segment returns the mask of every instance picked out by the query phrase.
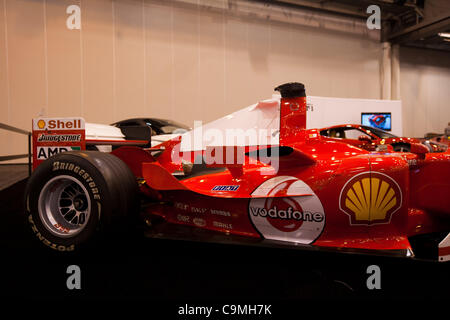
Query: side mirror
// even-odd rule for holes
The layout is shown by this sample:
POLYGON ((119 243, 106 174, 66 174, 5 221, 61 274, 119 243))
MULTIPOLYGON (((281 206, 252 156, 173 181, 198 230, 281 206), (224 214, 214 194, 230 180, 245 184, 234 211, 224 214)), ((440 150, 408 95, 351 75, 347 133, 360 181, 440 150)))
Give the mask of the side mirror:
POLYGON ((365 135, 360 135, 358 138, 359 141, 364 142, 371 142, 371 138, 365 135))
POLYGON ((426 154, 427 152, 428 154, 429 150, 425 145, 416 143, 412 143, 410 147, 410 152, 418 155, 419 159, 424 159, 426 154))

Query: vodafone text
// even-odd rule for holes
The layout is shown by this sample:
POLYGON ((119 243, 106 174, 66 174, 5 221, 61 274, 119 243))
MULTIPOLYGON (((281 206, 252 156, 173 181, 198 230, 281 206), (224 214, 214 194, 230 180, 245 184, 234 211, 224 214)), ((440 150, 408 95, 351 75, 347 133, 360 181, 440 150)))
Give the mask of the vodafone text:
POLYGON ((276 206, 270 209, 250 207, 251 213, 255 216, 268 217, 272 218, 285 219, 293 219, 301 221, 308 221, 321 222, 324 220, 324 216, 318 212, 311 213, 313 212, 303 212, 297 211, 290 207, 286 210, 278 210, 276 206))

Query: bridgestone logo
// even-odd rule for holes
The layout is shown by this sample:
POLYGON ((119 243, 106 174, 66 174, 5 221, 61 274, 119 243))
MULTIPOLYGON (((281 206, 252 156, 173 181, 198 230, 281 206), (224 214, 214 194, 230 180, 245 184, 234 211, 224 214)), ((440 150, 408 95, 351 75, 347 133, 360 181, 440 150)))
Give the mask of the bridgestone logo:
POLYGON ((89 173, 88 173, 78 165, 68 162, 64 162, 54 161, 52 171, 62 170, 66 170, 71 171, 80 176, 89 186, 93 195, 94 199, 99 200, 101 199, 100 196, 98 188, 96 184, 92 178, 89 173))
POLYGON ((38 136, 37 142, 80 142, 81 140, 81 134, 64 134, 58 135, 42 134, 38 136))
POLYGON ((278 219, 290 220, 291 219, 299 221, 318 222, 322 222, 324 219, 324 214, 317 212, 314 213, 310 212, 303 212, 297 211, 290 207, 286 210, 278 210, 276 206, 268 210, 264 208, 250 207, 251 214, 255 215, 253 216, 268 217, 278 219))

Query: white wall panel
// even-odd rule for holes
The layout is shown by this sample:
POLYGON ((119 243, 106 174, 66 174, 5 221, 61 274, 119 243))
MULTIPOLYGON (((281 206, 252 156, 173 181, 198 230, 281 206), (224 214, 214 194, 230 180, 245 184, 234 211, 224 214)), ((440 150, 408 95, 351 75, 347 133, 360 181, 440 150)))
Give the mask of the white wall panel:
POLYGON ((306 101, 313 106, 313 111, 307 110, 307 128, 320 128, 342 124, 361 124, 361 112, 373 113, 380 112, 380 113, 391 112, 391 125, 392 129, 390 132, 395 135, 403 136, 402 105, 401 101, 397 100, 358 99, 336 98, 309 96, 306 101))
MULTIPOLYGON (((271 96, 274 87, 284 82, 298 81, 305 83, 307 95, 326 97, 365 99, 379 99, 381 94, 380 79, 380 66, 382 51, 377 31, 369 31, 361 21, 301 10, 294 11, 240 0, 230 3, 224 0, 62 0, 8 1, 0 0, 0 114, 4 122, 27 129, 33 118, 44 108, 47 116, 83 115, 89 122, 109 123, 125 118, 144 115, 171 119, 193 125, 194 120, 210 121, 271 96), (81 30, 70 30, 66 28, 67 5, 80 5, 82 24, 81 30)), ((418 136, 428 131, 442 130, 448 120, 449 81, 448 64, 436 62, 446 58, 445 54, 432 54, 424 61, 415 60, 416 55, 427 55, 422 50, 416 51, 409 49, 401 54, 401 94, 404 101, 404 134, 418 136)), ((7 143, 6 153, 25 145, 18 137, 7 143)), ((2 145, 10 139, 1 138, 2 145)))
POLYGON ((447 52, 401 47, 400 53, 401 98, 403 102, 403 114, 405 131, 404 134, 408 136, 419 137, 429 132, 443 133, 445 128, 450 120, 450 54, 447 52))

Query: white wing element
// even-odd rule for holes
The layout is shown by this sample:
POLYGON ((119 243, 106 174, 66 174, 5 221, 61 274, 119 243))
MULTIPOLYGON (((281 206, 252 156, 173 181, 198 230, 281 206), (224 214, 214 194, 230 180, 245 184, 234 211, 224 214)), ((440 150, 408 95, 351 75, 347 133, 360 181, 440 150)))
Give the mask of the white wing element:
POLYGON ((280 114, 279 110, 281 97, 278 95, 273 95, 272 99, 262 101, 247 107, 221 118, 203 125, 196 122, 194 125, 194 129, 182 135, 180 152, 205 150, 209 146, 245 146, 268 145, 279 145, 279 136, 280 114))
POLYGON ((160 144, 164 142, 175 138, 181 135, 179 134, 165 134, 163 135, 155 135, 151 137, 151 146, 153 147, 160 144))
POLYGON ((125 137, 119 128, 113 126, 101 124, 89 123, 85 123, 86 140, 125 140, 125 137))
MULTIPOLYGON (((118 127, 108 125, 92 123, 85 123, 86 138, 90 143, 95 145, 95 140, 102 141, 115 141, 113 142, 121 141, 125 141, 126 137, 118 127)), ((152 136, 151 145, 154 146, 161 144, 161 143, 179 136, 179 134, 165 134, 163 135, 158 135, 152 136)), ((96 145, 98 150, 104 152, 111 152, 111 145, 96 145)))
POLYGON ((439 250, 438 248, 439 254, 439 260, 440 262, 449 261, 450 259, 450 232, 439 244, 439 250))

